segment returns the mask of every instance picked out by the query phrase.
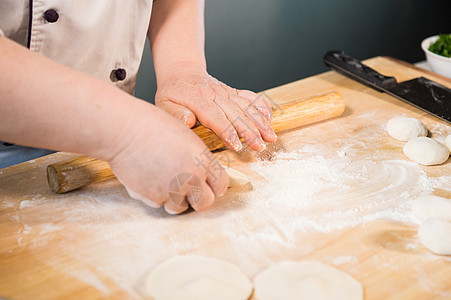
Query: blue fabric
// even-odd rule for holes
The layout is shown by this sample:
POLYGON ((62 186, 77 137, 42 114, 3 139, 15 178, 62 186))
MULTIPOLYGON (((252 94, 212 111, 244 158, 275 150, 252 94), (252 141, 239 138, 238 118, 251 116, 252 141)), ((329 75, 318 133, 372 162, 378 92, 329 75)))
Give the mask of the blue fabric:
POLYGON ((54 151, 43 149, 28 147, 17 145, 13 145, 6 143, 0 141, 0 169, 11 166, 17 164, 49 154, 54 153, 54 151))

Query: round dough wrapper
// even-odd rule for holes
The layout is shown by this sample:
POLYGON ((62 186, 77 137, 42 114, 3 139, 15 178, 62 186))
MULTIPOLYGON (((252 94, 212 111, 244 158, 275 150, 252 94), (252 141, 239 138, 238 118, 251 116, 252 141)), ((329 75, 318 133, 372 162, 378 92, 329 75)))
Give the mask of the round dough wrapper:
POLYGON ((221 261, 216 259, 192 255, 194 256, 177 256, 170 259, 157 266, 147 278, 146 287, 147 294, 155 300, 204 300, 216 299, 221 300, 243 300, 248 299, 252 292, 252 285, 248 278, 233 264, 221 261))
POLYGON ((420 226, 418 232, 419 238, 421 243, 428 249, 433 252, 437 254, 444 255, 451 255, 451 221, 436 218, 432 218, 423 222, 420 226))
POLYGON ((427 195, 429 196, 424 196, 417 198, 414 202, 412 207, 412 211, 413 215, 423 221, 432 218, 438 218, 447 220, 451 220, 451 199, 448 199, 432 195, 427 195))
POLYGON ((444 145, 430 138, 426 137, 418 137, 413 139, 406 143, 403 149, 404 154, 410 159, 420 164, 425 165, 435 165, 443 163, 447 160, 449 156, 449 152, 448 148, 444 145))
POLYGON ((239 186, 244 185, 250 182, 250 181, 246 175, 232 168, 224 166, 225 171, 226 170, 229 180, 229 187, 239 186))
POLYGON ((255 294, 256 299, 261 300, 305 299, 340 300, 363 300, 363 288, 361 284, 349 275, 334 268, 315 261, 296 262, 292 261, 283 261, 265 270, 256 276, 254 280, 255 294))
POLYGON ((445 139, 444 143, 446 147, 450 150, 448 151, 451 151, 451 135, 448 135, 445 139))
POLYGON ((387 131, 390 136, 398 140, 403 141, 408 141, 414 138, 422 136, 427 136, 428 132, 426 127, 420 120, 413 118, 398 116, 400 117, 395 117, 391 119, 387 122, 387 131))

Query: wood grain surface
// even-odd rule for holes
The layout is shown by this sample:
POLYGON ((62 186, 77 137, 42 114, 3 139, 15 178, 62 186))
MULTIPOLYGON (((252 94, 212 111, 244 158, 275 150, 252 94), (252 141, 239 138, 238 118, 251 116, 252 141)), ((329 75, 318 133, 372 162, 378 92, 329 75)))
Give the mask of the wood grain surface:
MULTIPOLYGON (((215 154, 221 162, 248 174, 252 185, 231 189, 206 212, 189 212, 179 216, 170 216, 161 209, 152 209, 128 197, 124 188, 114 179, 60 195, 51 193, 46 180, 46 166, 70 158, 75 154, 59 153, 0 170, 0 299, 145 299, 145 278, 155 266, 174 255, 195 254, 217 258, 236 264, 250 278, 269 266, 284 260, 317 260, 350 274, 364 285, 365 299, 451 299, 451 257, 434 255, 419 243, 417 235, 418 223, 409 221, 410 198, 428 194, 451 198, 451 160, 440 166, 421 166, 409 161, 402 153, 403 143, 390 138, 385 132, 385 124, 391 117, 403 114, 423 120, 434 138, 441 139, 451 133, 450 125, 403 102, 364 86, 334 72, 328 72, 265 91, 273 100, 282 103, 336 90, 343 95, 346 105, 345 113, 340 117, 280 134, 278 142, 265 153, 258 154, 248 150, 238 154, 226 151, 215 154), (280 172, 282 180, 297 182, 311 198, 298 195, 302 202, 291 194, 297 187, 280 182, 281 189, 265 179, 282 164, 284 159, 295 167, 289 171, 304 176, 291 178, 280 172), (313 182, 313 178, 324 182, 324 188, 313 182)), ((394 76, 400 81, 425 76, 451 88, 451 81, 390 58, 376 57, 364 62, 384 74, 394 76)))

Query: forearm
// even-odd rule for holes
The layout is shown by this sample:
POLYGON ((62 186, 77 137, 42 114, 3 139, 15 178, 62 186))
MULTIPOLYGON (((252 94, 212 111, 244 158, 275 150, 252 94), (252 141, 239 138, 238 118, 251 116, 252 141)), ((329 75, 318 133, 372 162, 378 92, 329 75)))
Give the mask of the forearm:
POLYGON ((0 37, 0 64, 5 74, 0 82, 0 139, 6 141, 24 145, 84 154, 107 160, 119 149, 118 144, 122 142, 119 137, 127 135, 123 131, 127 128, 127 124, 136 120, 136 116, 146 111, 150 111, 155 108, 139 101, 115 87, 88 75, 78 72, 32 52, 4 37, 0 37))
POLYGON ((156 0, 153 5, 150 25, 148 33, 152 52, 157 79, 163 75, 164 71, 168 69, 168 66, 180 63, 184 63, 197 64, 206 69, 205 53, 204 49, 205 41, 204 18, 204 0, 156 0))

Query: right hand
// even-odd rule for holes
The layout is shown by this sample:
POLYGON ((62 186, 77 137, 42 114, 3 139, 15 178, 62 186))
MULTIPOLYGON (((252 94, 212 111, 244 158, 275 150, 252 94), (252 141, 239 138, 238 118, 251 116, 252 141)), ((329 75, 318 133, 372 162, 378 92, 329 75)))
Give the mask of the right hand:
POLYGON ((177 214, 187 210, 190 204, 195 210, 203 210, 213 204, 215 198, 225 193, 228 186, 228 177, 225 171, 198 136, 180 122, 158 108, 149 105, 145 108, 148 113, 141 112, 125 125, 118 143, 119 150, 109 162, 112 169, 117 178, 126 188, 131 197, 139 200, 152 207, 164 207, 169 214, 177 214))
POLYGON ((191 63, 179 63, 166 67, 166 72, 160 73, 157 79, 158 88, 155 98, 156 105, 184 123, 189 127, 193 127, 198 121, 203 125, 213 131, 223 141, 226 146, 235 151, 240 151, 242 147, 240 136, 244 139, 250 148, 259 152, 266 148, 265 142, 274 143, 277 137, 270 124, 272 117, 271 101, 248 90, 240 90, 230 87, 208 74, 204 66, 191 63))

